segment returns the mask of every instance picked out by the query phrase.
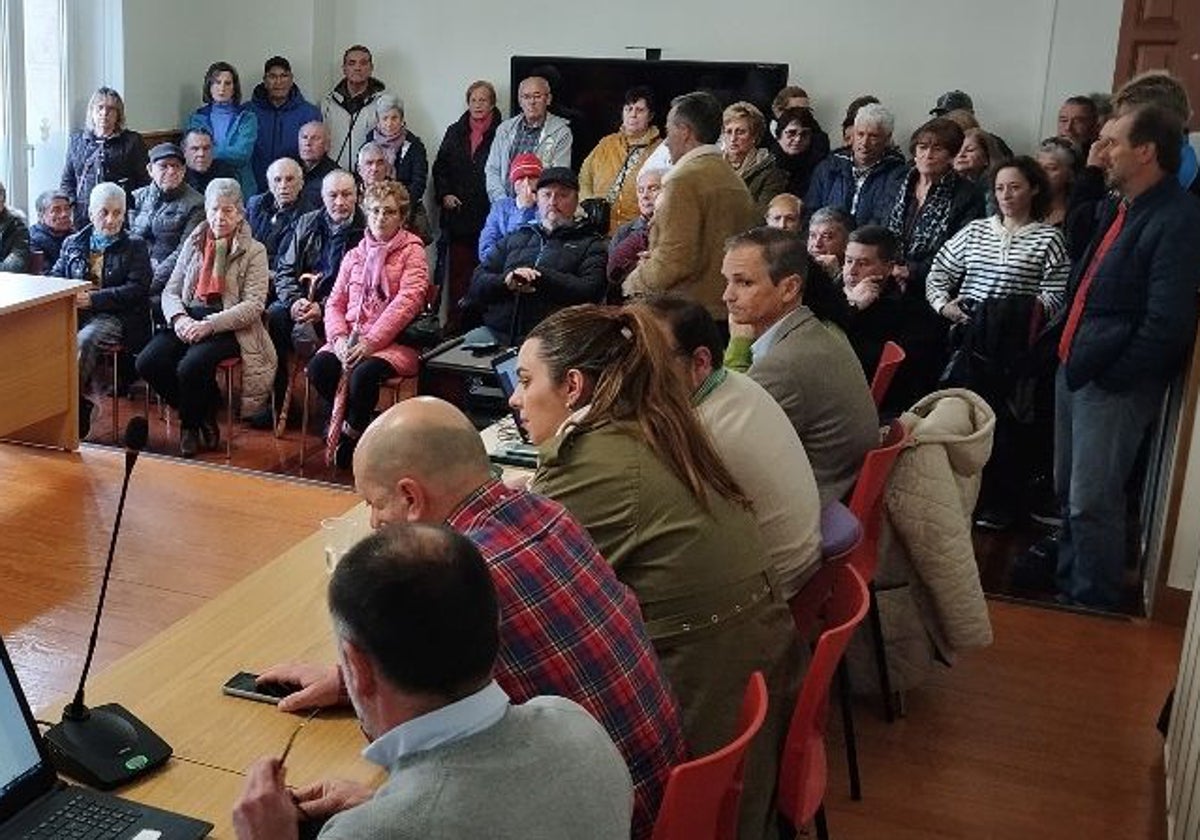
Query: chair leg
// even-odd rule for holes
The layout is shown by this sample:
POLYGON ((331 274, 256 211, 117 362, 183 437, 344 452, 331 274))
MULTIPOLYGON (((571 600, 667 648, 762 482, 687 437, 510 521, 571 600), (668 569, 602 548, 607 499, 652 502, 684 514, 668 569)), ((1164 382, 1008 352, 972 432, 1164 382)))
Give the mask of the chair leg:
POLYGON ((838 684, 839 698, 842 711, 843 735, 849 778, 850 794, 852 801, 862 801, 860 772, 857 753, 856 736, 853 718, 852 699, 848 669, 844 658, 839 662, 835 678, 838 684))
POLYGON ((309 414, 310 383, 307 375, 305 373, 304 378, 304 386, 300 434, 301 442, 299 475, 303 478, 307 454, 307 441, 309 414))
POLYGON ((225 378, 227 410, 226 425, 226 464, 231 463, 233 427, 233 372, 232 367, 225 369, 225 378))
POLYGON ((870 604, 869 615, 872 631, 879 682, 883 701, 886 720, 890 723, 895 721, 895 711, 891 684, 881 620, 875 588, 872 584, 869 588, 870 596, 870 604))
POLYGON ((122 439, 122 434, 120 426, 119 411, 119 355, 113 351, 109 356, 111 361, 112 387, 111 403, 112 413, 112 426, 114 443, 120 443, 122 439))
POLYGON ((818 840, 829 840, 829 835, 823 803, 814 814, 814 824, 818 840))

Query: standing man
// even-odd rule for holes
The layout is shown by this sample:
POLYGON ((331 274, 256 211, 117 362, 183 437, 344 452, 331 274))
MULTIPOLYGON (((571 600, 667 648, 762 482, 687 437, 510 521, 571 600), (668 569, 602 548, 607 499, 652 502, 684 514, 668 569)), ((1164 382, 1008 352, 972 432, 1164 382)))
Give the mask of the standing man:
POLYGON ((1090 97, 1082 95, 1067 97, 1059 111, 1057 121, 1057 136, 1071 142, 1075 147, 1080 161, 1087 160, 1092 144, 1098 139, 1099 124, 1099 116, 1096 104, 1090 97))
MULTIPOLYGON (((608 734, 581 705, 561 697, 537 696, 517 706, 492 676, 500 645, 498 596, 480 552, 468 539, 444 526, 403 524, 390 527, 360 542, 339 563, 330 580, 328 598, 338 658, 349 697, 369 745, 363 755, 390 775, 373 797, 333 815, 319 835, 330 840, 377 840, 485 836, 499 840, 553 840, 576 837, 610 840, 628 839, 632 801, 630 774, 608 734)), ((326 783, 289 790, 280 758, 263 758, 249 769, 243 794, 233 810, 233 823, 238 840, 280 840, 298 837, 299 825, 325 797, 326 783)))
POLYGON ((548 112, 552 97, 549 81, 539 76, 531 76, 520 82, 518 95, 521 113, 501 123, 497 130, 485 167, 486 186, 489 199, 493 202, 506 195, 514 196, 513 188, 507 177, 512 159, 519 154, 530 153, 537 155, 545 168, 570 167, 573 137, 568 120, 548 112))
POLYGON ((668 115, 665 142, 674 165, 664 179, 651 227, 648 256, 625 278, 622 291, 629 296, 675 291, 704 305, 725 334, 726 310, 721 295, 724 284, 721 271, 725 240, 757 224, 759 215, 744 182, 726 161, 716 143, 722 131, 723 110, 714 95, 698 91, 676 97, 668 115))
POLYGON ((385 88, 384 83, 373 77, 373 58, 370 50, 362 45, 353 45, 345 51, 343 59, 343 79, 322 99, 321 116, 329 130, 329 148, 335 152, 332 156, 339 167, 349 170, 353 168, 356 154, 376 120, 373 101, 385 88))
POLYGON ((299 157, 297 138, 301 128, 305 123, 321 120, 320 108, 305 99, 294 79, 290 62, 283 56, 274 56, 265 61, 263 81, 254 88, 250 104, 258 119, 258 133, 252 159, 253 172, 260 192, 268 190, 266 171, 270 163, 281 157, 299 157))
POLYGON ((1099 227, 1068 283, 1069 306, 1058 350, 1061 363, 1056 384, 1055 479, 1063 513, 1063 526, 1058 546, 1057 583, 1061 602, 1109 610, 1121 608, 1126 550, 1126 490, 1144 435, 1159 412, 1167 385, 1178 372, 1193 341, 1196 321, 1196 296, 1200 278, 1200 205, 1182 189, 1175 175, 1179 166, 1182 125, 1177 116, 1157 106, 1145 105, 1125 109, 1103 127, 1093 150, 1116 197, 1105 202, 1099 227))

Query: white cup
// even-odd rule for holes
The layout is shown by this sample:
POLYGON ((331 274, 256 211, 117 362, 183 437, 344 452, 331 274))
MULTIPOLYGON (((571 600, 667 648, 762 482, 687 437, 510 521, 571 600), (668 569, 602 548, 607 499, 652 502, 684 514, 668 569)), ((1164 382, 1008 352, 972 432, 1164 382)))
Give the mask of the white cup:
POLYGON ((323 538, 325 564, 327 573, 332 574, 341 558, 356 543, 356 525, 354 521, 348 518, 340 517, 330 517, 322 520, 320 524, 323 538))

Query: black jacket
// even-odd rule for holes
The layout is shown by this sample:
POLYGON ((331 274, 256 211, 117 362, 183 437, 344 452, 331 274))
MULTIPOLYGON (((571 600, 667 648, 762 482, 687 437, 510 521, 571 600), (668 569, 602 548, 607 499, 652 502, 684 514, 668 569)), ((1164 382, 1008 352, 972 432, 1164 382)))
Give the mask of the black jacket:
POLYGON ((272 271, 276 270, 276 264, 279 254, 286 249, 294 233, 295 227, 300 217, 321 206, 319 196, 315 201, 302 190, 293 204, 282 210, 278 209, 274 195, 269 192, 261 193, 250 198, 247 208, 247 218, 253 238, 263 244, 267 252, 269 266, 272 271))
MULTIPOLYGON (((80 325, 85 324, 91 313, 105 313, 117 315, 122 322, 123 334, 122 344, 129 351, 136 354, 146 343, 150 336, 148 295, 152 274, 147 243, 140 238, 123 232, 119 239, 105 250, 100 289, 91 292, 91 309, 80 311, 80 325)), ((93 228, 89 225, 66 239, 52 273, 59 277, 81 280, 89 278, 90 242, 93 228)))
POLYGON ((508 339, 509 345, 514 345, 545 317, 563 307, 577 304, 602 302, 606 291, 605 271, 607 258, 606 241, 587 223, 572 223, 548 232, 536 221, 519 228, 500 240, 484 262, 475 271, 467 297, 467 305, 481 311, 483 321, 497 336, 508 339), (532 293, 514 293, 505 286, 504 277, 518 267, 534 267, 541 273, 532 293))
MULTIPOLYGON (((1092 381, 1107 391, 1124 392, 1147 380, 1167 382, 1176 374, 1193 340, 1196 322, 1197 293, 1200 282, 1200 203, 1181 188, 1172 174, 1130 203, 1122 230, 1103 259, 1094 275, 1065 368, 1067 386, 1073 391, 1092 381)), ((1104 207, 1096 235, 1075 267, 1068 285, 1069 304, 1063 309, 1065 319, 1093 253, 1117 213, 1117 202, 1111 199, 1104 207)))
POLYGON ((66 238, 73 234, 69 231, 61 235, 53 231, 45 225, 40 222, 29 228, 30 250, 42 253, 44 257, 44 267, 42 273, 46 275, 51 275, 60 253, 62 245, 66 238))
POLYGON ((469 112, 465 112, 456 122, 447 128, 432 168, 435 196, 440 212, 440 223, 454 241, 476 242, 487 218, 490 202, 486 189, 484 169, 497 127, 502 120, 500 111, 493 108, 491 125, 473 156, 470 149, 470 123, 469 112), (454 195, 461 200, 462 206, 455 210, 445 210, 440 202, 447 195, 454 195))
POLYGON ((149 183, 147 152, 141 134, 126 129, 109 138, 101 139, 85 129, 74 132, 70 137, 64 169, 61 177, 60 188, 74 199, 74 218, 76 227, 81 228, 89 223, 88 210, 91 190, 99 182, 113 182, 121 186, 130 198, 134 189, 149 183))
POLYGON ((321 205, 322 201, 321 190, 324 177, 339 168, 337 162, 327 155, 311 168, 304 171, 304 181, 302 189, 302 195, 307 201, 311 209, 321 205))
POLYGON ((0 210, 0 271, 22 273, 29 271, 30 253, 30 235, 25 222, 9 209, 0 210))
POLYGON ((365 223, 360 209, 356 209, 355 214, 346 228, 336 231, 324 209, 317 210, 304 214, 296 223, 293 234, 285 248, 278 254, 275 277, 275 291, 277 299, 289 308, 307 293, 299 280, 300 275, 307 273, 320 273, 321 277, 317 284, 313 299, 322 303, 332 290, 344 255, 359 244, 364 234, 365 223))

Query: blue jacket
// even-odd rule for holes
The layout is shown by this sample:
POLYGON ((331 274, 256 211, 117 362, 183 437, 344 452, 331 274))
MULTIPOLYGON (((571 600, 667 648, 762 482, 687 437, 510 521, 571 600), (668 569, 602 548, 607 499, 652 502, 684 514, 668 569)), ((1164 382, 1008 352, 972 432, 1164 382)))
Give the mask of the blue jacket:
MULTIPOLYGON (((1196 326, 1196 297, 1200 282, 1200 203, 1182 189, 1174 176, 1165 176, 1160 183, 1130 202, 1123 228, 1100 263, 1092 281, 1065 368, 1067 386, 1073 391, 1092 381, 1105 390, 1122 393, 1147 380, 1167 382, 1177 373, 1193 340, 1196 326)), ((1083 257, 1076 263, 1067 289, 1072 302, 1091 258, 1117 212, 1116 200, 1105 205, 1101 222, 1083 257)))
POLYGON ((298 85, 293 85, 285 102, 277 107, 270 102, 264 84, 260 83, 254 89, 249 106, 257 116, 257 134, 252 157, 252 167, 257 186, 255 192, 267 191, 266 169, 274 160, 285 157, 299 158, 298 135, 300 128, 309 122, 322 120, 320 108, 305 99, 298 85))
POLYGON ((851 212, 855 191, 852 154, 846 147, 832 153, 817 165, 804 200, 805 213, 808 217, 819 208, 831 206, 853 215, 858 226, 869 224, 885 225, 907 170, 904 156, 894 149, 889 149, 868 175, 863 183, 855 210, 851 212))
MULTIPOLYGON (((247 202, 258 190, 251 163, 256 143, 258 124, 255 112, 247 105, 243 105, 235 117, 228 134, 224 142, 218 141, 214 134, 214 159, 229 162, 235 169, 243 194, 243 202, 247 202)), ((211 118, 212 104, 207 104, 194 112, 189 119, 185 131, 203 127, 210 135, 214 133, 211 118)))
POLYGON ((518 208, 514 197, 505 196, 492 203, 479 238, 478 247, 478 255, 480 262, 486 260, 489 254, 499 241, 522 225, 535 221, 537 216, 537 208, 536 203, 527 208, 518 208))

